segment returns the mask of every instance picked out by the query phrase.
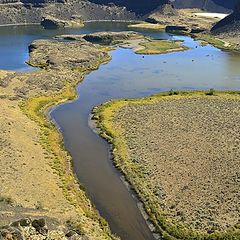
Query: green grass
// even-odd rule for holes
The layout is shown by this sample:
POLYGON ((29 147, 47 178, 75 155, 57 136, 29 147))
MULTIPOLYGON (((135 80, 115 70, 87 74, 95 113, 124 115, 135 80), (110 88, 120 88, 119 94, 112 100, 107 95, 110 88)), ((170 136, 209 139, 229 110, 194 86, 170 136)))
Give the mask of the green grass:
POLYGON ((161 40, 153 40, 149 41, 141 43, 139 44, 143 47, 138 49, 135 52, 138 54, 162 54, 170 52, 174 52, 188 50, 189 48, 185 46, 183 46, 181 41, 177 41, 161 40))
POLYGON ((0 196, 0 203, 3 202, 10 205, 14 204, 14 200, 13 202, 12 198, 4 196, 0 196))
POLYGON ((159 24, 155 24, 144 22, 140 22, 140 23, 128 25, 128 28, 135 29, 144 29, 159 30, 164 31, 166 27, 165 25, 159 24))
POLYGON ((214 46, 215 47, 222 49, 229 50, 234 50, 234 48, 230 46, 226 46, 225 42, 223 40, 219 39, 212 35, 208 34, 194 34, 193 36, 195 39, 203 41, 214 46))
POLYGON ((139 166, 131 161, 129 156, 127 143, 122 134, 122 129, 114 125, 114 117, 118 110, 128 104, 152 104, 158 101, 166 101, 170 99, 181 99, 195 97, 211 97, 232 98, 236 98, 240 100, 240 92, 236 91, 230 91, 220 92, 214 91, 214 95, 207 93, 213 93, 212 89, 209 91, 181 92, 171 91, 163 93, 140 99, 118 100, 114 100, 106 103, 93 109, 94 119, 96 120, 100 135, 113 145, 113 158, 116 166, 125 176, 129 183, 130 183, 140 199, 144 204, 144 208, 155 227, 157 232, 164 236, 164 239, 169 240, 235 240, 240 239, 240 231, 239 227, 231 228, 225 231, 217 231, 210 233, 203 231, 193 229, 181 223, 175 221, 175 219, 168 218, 159 205, 155 195, 150 192, 148 188, 143 185, 142 170, 139 166))

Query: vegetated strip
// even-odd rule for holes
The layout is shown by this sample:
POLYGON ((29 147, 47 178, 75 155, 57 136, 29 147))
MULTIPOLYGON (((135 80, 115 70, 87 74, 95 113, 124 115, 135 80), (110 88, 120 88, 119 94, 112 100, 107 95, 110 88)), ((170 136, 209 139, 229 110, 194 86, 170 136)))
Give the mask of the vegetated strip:
POLYGON ((215 97, 215 96, 228 99, 234 98, 240 99, 240 91, 231 91, 215 92, 212 88, 209 92, 201 91, 193 91, 181 92, 173 91, 157 94, 146 98, 138 99, 113 100, 94 108, 93 111, 93 118, 96 122, 100 135, 113 145, 113 159, 116 166, 126 178, 140 199, 144 203, 144 207, 150 219, 155 226, 157 232, 161 234, 165 239, 170 240, 184 239, 185 240, 225 240, 229 239, 234 240, 240 239, 240 229, 236 228, 230 228, 225 231, 216 231, 212 233, 204 232, 200 230, 195 230, 185 225, 168 218, 166 216, 156 200, 152 198, 149 191, 143 187, 141 179, 141 170, 139 166, 131 161, 128 152, 127 144, 125 139, 121 133, 121 130, 115 127, 113 120, 117 112, 123 107, 129 104, 153 104, 160 101, 166 101, 172 99, 183 99, 195 97, 215 97))
MULTIPOLYGON (((67 152, 64 147, 62 136, 53 123, 47 118, 47 113, 50 108, 64 102, 72 100, 77 96, 75 87, 79 82, 83 80, 84 76, 91 71, 97 69, 102 64, 108 62, 111 58, 109 55, 106 59, 102 59, 102 62, 97 61, 91 65, 88 69, 73 69, 81 72, 81 78, 76 81, 67 82, 61 92, 47 95, 45 96, 33 97, 22 102, 20 106, 23 111, 27 116, 38 124, 40 128, 40 142, 42 146, 47 152, 51 160, 49 163, 53 170, 59 177, 61 181, 61 187, 66 198, 75 208, 79 215, 79 222, 74 227, 84 233, 84 227, 81 221, 81 216, 84 216, 97 222, 98 222, 102 230, 102 235, 108 239, 118 239, 112 235, 107 222, 101 217, 100 217, 95 208, 87 197, 83 187, 81 186, 73 172, 71 156, 67 152)), ((107 52, 109 49, 105 48, 107 52)), ((41 66, 42 68, 46 67, 41 66)))
POLYGON ((197 40, 198 40, 208 43, 206 44, 210 44, 217 48, 224 50, 233 51, 239 52, 239 48, 233 44, 230 43, 225 41, 222 39, 218 38, 213 35, 205 33, 202 33, 198 34, 191 34, 190 36, 197 40))
POLYGON ((139 44, 141 46, 135 50, 135 53, 140 54, 144 54, 148 55, 155 54, 163 54, 167 53, 183 51, 191 49, 188 47, 183 45, 183 41, 179 41, 161 40, 152 40, 150 41, 146 41, 139 44))

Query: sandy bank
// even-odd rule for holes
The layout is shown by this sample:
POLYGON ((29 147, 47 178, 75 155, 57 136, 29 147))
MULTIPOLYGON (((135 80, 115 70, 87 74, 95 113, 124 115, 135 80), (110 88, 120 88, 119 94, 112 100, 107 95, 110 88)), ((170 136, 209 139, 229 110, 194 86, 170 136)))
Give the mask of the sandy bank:
POLYGON ((201 13, 193 13, 197 16, 199 16, 209 18, 216 18, 221 19, 225 18, 228 14, 218 13, 213 13, 203 12, 201 13))

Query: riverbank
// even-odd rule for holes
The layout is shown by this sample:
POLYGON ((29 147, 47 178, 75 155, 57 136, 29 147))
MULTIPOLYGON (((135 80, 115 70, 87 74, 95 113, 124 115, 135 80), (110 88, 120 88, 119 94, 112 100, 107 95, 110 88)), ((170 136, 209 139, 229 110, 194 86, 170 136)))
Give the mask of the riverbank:
POLYGON ((238 41, 238 38, 235 38, 234 41, 229 40, 229 39, 217 36, 211 35, 213 34, 206 33, 202 33, 200 34, 194 34, 190 36, 193 37, 193 38, 202 42, 202 44, 210 44, 217 48, 228 51, 237 52, 239 52, 240 50, 239 45, 235 42, 238 41))
POLYGON ((144 99, 122 100, 111 101, 94 109, 94 117, 97 121, 101 136, 113 144, 113 155, 116 166, 122 171, 140 198, 144 202, 145 208, 156 228, 166 239, 235 239, 239 237, 237 205, 237 183, 232 177, 239 172, 237 161, 238 149, 234 147, 238 135, 233 135, 233 139, 227 137, 229 132, 238 132, 234 123, 238 116, 237 111, 240 99, 238 92, 172 92, 152 96, 144 99), (231 115, 233 125, 227 127, 219 125, 224 115, 224 125, 228 122, 226 117, 231 115), (226 137, 223 143, 218 142, 219 136, 226 137), (237 115, 225 114, 227 112, 235 112, 237 115), (225 143, 225 147, 218 147, 225 143), (205 146, 205 142, 210 144, 205 146), (222 193, 218 193, 221 189, 222 193))
POLYGON ((51 106, 72 99, 76 96, 75 87, 84 77, 90 71, 97 69, 99 65, 110 60, 108 53, 109 49, 95 46, 89 43, 60 43, 46 40, 34 42, 34 47, 31 51, 29 63, 35 66, 44 66, 45 70, 41 70, 25 73, 1 71, 0 79, 1 123, 1 170, 0 211, 1 217, 0 224, 5 225, 25 217, 36 218, 43 218, 52 224, 53 229, 62 228, 66 234, 69 230, 74 230, 82 236, 86 236, 90 239, 117 239, 110 232, 108 225, 105 220, 101 218, 87 197, 83 188, 78 182, 73 173, 71 159, 68 153, 64 150, 61 136, 55 127, 47 118, 46 113, 51 106), (82 68, 77 68, 80 60, 82 68))

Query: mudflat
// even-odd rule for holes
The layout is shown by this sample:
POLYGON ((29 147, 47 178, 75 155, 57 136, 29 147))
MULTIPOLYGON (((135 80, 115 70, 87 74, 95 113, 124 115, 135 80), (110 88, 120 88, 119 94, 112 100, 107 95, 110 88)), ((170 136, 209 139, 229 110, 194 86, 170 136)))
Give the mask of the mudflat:
POLYGON ((154 96, 146 99, 113 101, 98 108, 96 115, 102 130, 101 134, 112 142, 114 146, 113 154, 117 166, 121 169, 138 193, 153 221, 171 236, 182 239, 199 239, 204 236, 211 240, 220 235, 229 237, 235 234, 224 235, 230 229, 239 235, 239 189, 240 185, 239 178, 240 173, 239 158, 240 152, 239 148, 240 134, 239 120, 240 106, 240 98, 238 94, 228 94, 220 93, 216 96, 208 96, 203 93, 189 94, 185 96, 154 96))

